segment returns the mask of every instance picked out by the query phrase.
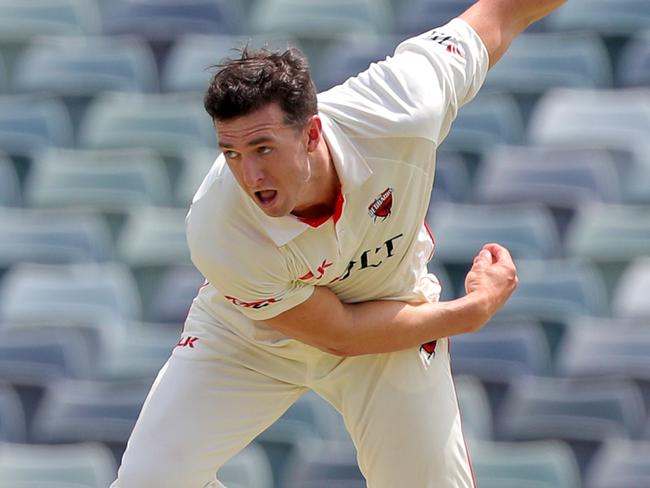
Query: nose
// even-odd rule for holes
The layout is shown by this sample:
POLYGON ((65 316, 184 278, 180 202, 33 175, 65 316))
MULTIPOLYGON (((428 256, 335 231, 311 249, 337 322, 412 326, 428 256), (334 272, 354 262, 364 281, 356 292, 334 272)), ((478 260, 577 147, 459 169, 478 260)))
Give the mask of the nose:
POLYGON ((243 158, 241 166, 242 174, 242 179, 245 185, 250 188, 256 188, 263 181, 264 175, 263 169, 256 158, 248 157, 250 158, 243 158))

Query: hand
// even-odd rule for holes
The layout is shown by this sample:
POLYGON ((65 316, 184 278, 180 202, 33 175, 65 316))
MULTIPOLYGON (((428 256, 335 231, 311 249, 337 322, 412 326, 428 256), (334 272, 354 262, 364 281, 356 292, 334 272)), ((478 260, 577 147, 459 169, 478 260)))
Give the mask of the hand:
POLYGON ((490 317, 503 306, 514 291, 518 283, 517 270, 508 250, 499 244, 491 243, 485 245, 474 259, 473 264, 465 279, 466 294, 483 294, 486 300, 487 312, 490 317))

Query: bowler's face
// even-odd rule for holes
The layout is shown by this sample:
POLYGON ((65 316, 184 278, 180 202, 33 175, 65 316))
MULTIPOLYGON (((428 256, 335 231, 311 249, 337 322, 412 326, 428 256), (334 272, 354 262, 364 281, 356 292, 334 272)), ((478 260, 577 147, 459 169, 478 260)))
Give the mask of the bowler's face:
POLYGON ((272 217, 287 216, 304 198, 305 185, 309 180, 311 172, 308 156, 308 132, 306 128, 286 125, 283 112, 277 104, 269 104, 249 114, 229 120, 216 122, 219 145, 232 172, 241 187, 258 206, 268 215, 272 217))

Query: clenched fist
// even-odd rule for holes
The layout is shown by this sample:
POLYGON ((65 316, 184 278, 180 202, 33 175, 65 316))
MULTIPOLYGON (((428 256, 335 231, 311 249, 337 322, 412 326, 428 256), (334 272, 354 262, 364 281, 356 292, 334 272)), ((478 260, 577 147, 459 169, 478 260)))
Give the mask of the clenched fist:
POLYGON ((481 294, 485 297, 488 308, 487 313, 491 316, 503 306, 514 291, 518 283, 517 270, 508 250, 499 244, 491 243, 485 245, 474 259, 473 264, 465 279, 466 294, 481 294))

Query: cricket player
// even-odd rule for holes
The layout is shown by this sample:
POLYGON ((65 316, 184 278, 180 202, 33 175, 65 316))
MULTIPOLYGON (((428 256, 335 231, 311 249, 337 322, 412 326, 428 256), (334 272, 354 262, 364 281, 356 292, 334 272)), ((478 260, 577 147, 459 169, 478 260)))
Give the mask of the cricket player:
POLYGON ((506 248, 488 243, 477 254, 465 280, 466 295, 453 301, 439 302, 440 284, 426 269, 435 247, 424 221, 434 178, 436 152, 462 105, 474 98, 490 68, 522 30, 560 5, 563 0, 481 0, 447 24, 399 44, 393 56, 317 97, 305 59, 295 49, 282 52, 244 50, 240 58, 225 63, 212 79, 204 104, 214 123, 221 153, 196 193, 187 218, 187 236, 193 262, 207 279, 190 310, 180 342, 154 383, 130 439, 113 488, 185 488, 222 487, 215 477, 217 469, 281 416, 292 403, 311 388, 340 411, 358 452, 358 462, 370 488, 466 488, 475 486, 450 370, 449 337, 478 330, 507 300, 517 284, 516 268, 506 248))

